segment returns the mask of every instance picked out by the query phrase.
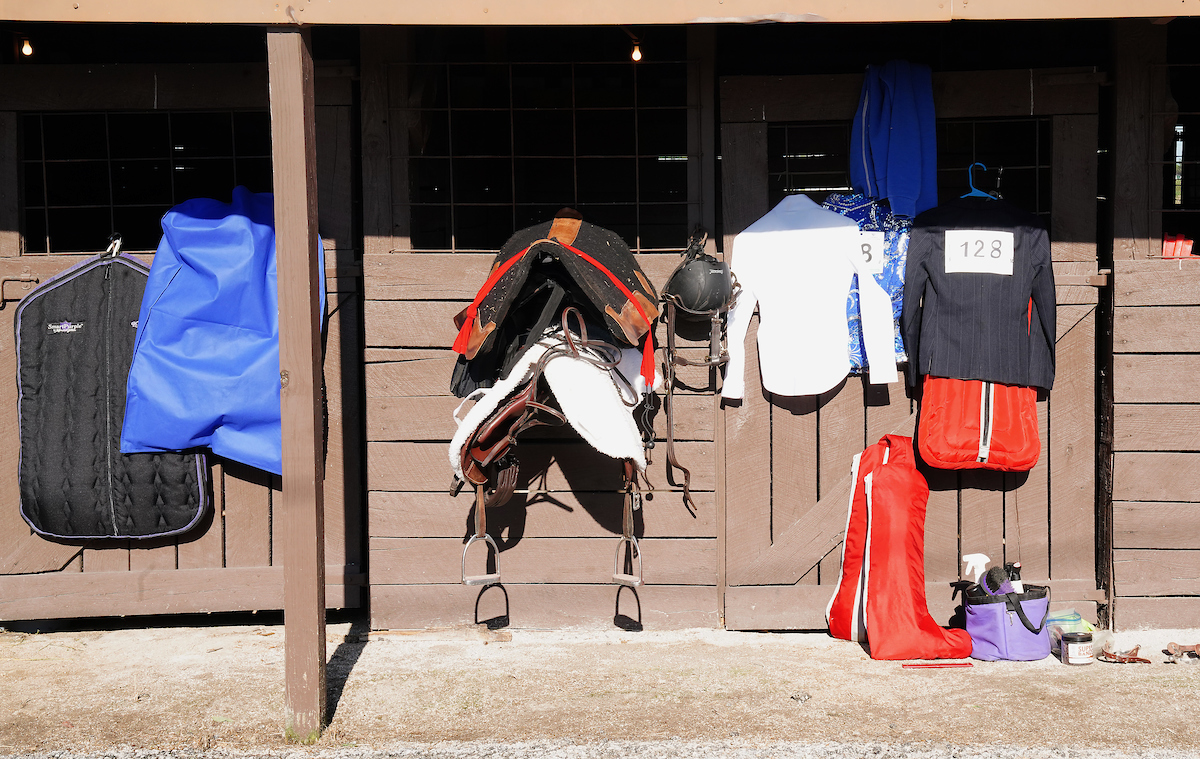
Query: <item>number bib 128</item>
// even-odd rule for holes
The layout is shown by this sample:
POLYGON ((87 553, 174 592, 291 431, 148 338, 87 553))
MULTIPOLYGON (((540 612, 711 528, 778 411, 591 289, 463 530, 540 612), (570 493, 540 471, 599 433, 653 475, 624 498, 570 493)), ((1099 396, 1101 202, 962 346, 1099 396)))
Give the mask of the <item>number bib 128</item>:
POLYGON ((1011 231, 985 230, 945 230, 945 272, 950 273, 986 273, 1009 276, 1013 275, 1014 247, 1014 237, 1011 231))

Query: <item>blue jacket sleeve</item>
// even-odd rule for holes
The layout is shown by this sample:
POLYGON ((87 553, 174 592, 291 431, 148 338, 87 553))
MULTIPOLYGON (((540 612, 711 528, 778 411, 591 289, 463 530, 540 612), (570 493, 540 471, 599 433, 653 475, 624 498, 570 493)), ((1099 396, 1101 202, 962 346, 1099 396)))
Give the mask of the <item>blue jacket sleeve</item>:
MULTIPOLYGON (((886 175, 886 194, 894 214, 913 218, 918 211, 917 204, 922 190, 924 154, 921 116, 917 92, 919 85, 916 80, 922 67, 912 65, 904 61, 891 61, 883 67, 883 84, 889 94, 891 109, 891 119, 879 124, 871 140, 887 143, 886 167, 882 173, 886 175)), ((928 82, 928 69, 924 70, 928 82)))
POLYGON ((851 187, 870 198, 880 198, 882 194, 875 177, 875 162, 872 154, 871 129, 869 125, 876 117, 881 105, 879 87, 878 66, 869 66, 865 74, 856 114, 852 124, 849 169, 851 187))

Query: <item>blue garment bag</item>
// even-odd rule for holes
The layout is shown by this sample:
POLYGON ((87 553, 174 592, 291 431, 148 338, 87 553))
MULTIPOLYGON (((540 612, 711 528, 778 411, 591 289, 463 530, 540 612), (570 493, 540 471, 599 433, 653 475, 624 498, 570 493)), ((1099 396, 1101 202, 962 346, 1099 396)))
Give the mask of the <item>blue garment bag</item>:
MULTIPOLYGON (((213 199, 191 199, 171 209, 162 220, 163 236, 155 256, 140 309, 134 353, 128 379, 121 449, 123 453, 176 451, 206 447, 219 456, 277 474, 282 474, 278 304, 273 195, 236 187, 230 205, 213 199)), ((321 314, 325 309, 323 257, 318 243, 321 277, 321 314)))

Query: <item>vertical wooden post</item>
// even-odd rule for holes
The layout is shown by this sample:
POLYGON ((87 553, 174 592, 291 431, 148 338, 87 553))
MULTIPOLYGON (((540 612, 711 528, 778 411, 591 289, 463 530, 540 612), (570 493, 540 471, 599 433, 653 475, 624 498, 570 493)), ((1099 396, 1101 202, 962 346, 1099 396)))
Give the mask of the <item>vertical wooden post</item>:
POLYGON ((0 257, 11 257, 21 255, 20 212, 18 197, 18 166, 20 157, 18 151, 18 113, 10 111, 0 112, 0 257))
POLYGON ((285 638, 286 738, 305 743, 315 742, 324 724, 326 703, 323 478, 319 384, 321 366, 315 138, 314 73, 308 32, 291 26, 267 30, 280 328, 280 363, 283 448, 283 482, 282 501, 285 638))
POLYGON ((1167 35, 1165 26, 1152 24, 1146 19, 1122 19, 1113 21, 1116 65, 1113 164, 1114 175, 1113 220, 1114 231, 1113 256, 1115 260, 1142 259, 1159 252, 1161 243, 1159 201, 1156 195, 1161 193, 1159 167, 1151 162, 1161 160, 1162 140, 1153 133, 1160 121, 1152 113, 1163 108, 1162 66, 1165 62, 1167 35))
MULTIPOLYGON (((363 218, 363 246, 365 255, 387 254, 397 249, 410 250, 408 194, 408 161, 393 161, 397 157, 407 157, 407 139, 399 140, 394 147, 390 137, 392 86, 389 80, 390 65, 408 34, 408 29, 393 27, 363 26, 360 32, 361 150, 362 154, 363 218), (393 157, 393 150, 403 153, 393 157)), ((397 107, 404 107, 405 100, 399 99, 397 107)), ((402 118, 416 118, 406 113, 402 118)))

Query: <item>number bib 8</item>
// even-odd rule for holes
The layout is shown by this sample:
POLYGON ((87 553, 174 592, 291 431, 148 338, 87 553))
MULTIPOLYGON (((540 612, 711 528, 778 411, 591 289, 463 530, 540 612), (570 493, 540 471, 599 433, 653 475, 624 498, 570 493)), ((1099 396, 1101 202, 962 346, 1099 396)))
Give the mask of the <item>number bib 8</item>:
POLYGON ((860 270, 873 275, 880 275, 884 273, 885 257, 885 234, 881 232, 860 232, 860 270))
POLYGON ((945 272, 950 273, 986 273, 1009 276, 1013 276, 1014 256, 1014 237, 1011 231, 983 230, 945 230, 945 272))

